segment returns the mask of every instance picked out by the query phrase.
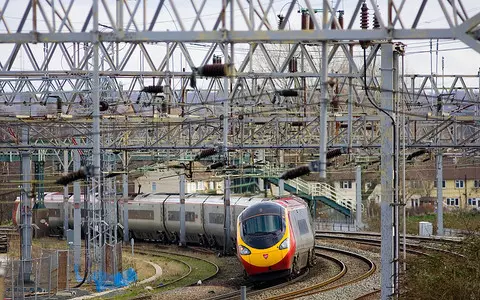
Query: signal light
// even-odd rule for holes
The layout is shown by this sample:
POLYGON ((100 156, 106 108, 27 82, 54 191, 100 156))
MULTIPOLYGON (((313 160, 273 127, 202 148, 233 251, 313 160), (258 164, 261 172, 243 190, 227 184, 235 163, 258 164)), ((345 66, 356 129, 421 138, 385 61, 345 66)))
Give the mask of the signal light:
POLYGON ((198 154, 195 156, 194 160, 199 160, 206 157, 214 155, 218 153, 218 150, 214 148, 210 148, 202 151, 198 154))
POLYGON ((289 170, 284 173, 280 176, 280 179, 287 180, 296 178, 301 176, 306 175, 310 173, 310 168, 307 166, 301 166, 294 169, 289 170))

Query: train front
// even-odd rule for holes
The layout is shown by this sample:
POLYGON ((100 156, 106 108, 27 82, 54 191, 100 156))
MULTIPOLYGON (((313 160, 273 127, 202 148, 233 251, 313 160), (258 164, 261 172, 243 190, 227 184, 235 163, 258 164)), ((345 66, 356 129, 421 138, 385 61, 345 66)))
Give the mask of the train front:
POLYGON ((248 276, 252 280, 269 280, 289 275, 295 250, 295 242, 293 234, 290 234, 290 229, 288 215, 284 206, 274 202, 262 202, 246 208, 239 216, 237 222, 237 254, 248 276))

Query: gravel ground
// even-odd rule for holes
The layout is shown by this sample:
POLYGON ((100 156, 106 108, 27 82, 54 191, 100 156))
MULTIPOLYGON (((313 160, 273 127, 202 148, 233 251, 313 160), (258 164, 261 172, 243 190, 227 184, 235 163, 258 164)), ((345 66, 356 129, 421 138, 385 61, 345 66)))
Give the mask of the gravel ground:
MULTIPOLYGON (((323 292, 315 295, 304 297, 301 299, 310 300, 336 300, 355 299, 372 291, 380 288, 380 255, 379 253, 358 249, 352 246, 344 245, 336 243, 338 244, 325 244, 331 246, 361 254, 369 258, 376 264, 377 268, 373 275, 363 280, 345 287, 340 288, 329 291, 323 292)), ((379 293, 369 298, 370 299, 379 299, 379 293)))
MULTIPOLYGON (((248 283, 243 278, 242 267, 236 256, 228 256, 215 259, 220 270, 216 277, 207 281, 207 282, 197 286, 185 287, 163 292, 154 296, 153 299, 158 300, 181 299, 185 300, 204 299, 218 295, 234 291, 239 290, 241 286, 248 283)), ((212 255, 212 260, 217 256, 212 255)))

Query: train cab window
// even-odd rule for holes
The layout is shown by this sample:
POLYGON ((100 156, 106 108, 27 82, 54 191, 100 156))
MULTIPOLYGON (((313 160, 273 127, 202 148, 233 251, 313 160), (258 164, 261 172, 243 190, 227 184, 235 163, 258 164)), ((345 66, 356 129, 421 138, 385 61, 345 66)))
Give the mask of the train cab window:
POLYGON ((282 219, 280 215, 261 215, 256 217, 250 218, 244 221, 243 226, 243 233, 248 235, 249 234, 256 235, 254 234, 272 233, 270 232, 282 231, 283 228, 282 223, 282 219))
POLYGON ((245 243, 250 246, 257 249, 266 249, 273 246, 283 238, 285 230, 285 223, 281 215, 272 214, 268 215, 259 215, 243 220, 242 225, 241 236, 245 243))

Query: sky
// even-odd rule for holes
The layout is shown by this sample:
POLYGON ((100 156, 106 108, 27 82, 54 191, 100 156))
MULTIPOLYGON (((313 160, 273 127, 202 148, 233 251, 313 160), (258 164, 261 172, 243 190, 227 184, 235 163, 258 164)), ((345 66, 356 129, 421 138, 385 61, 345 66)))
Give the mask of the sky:
MULTIPOLYGON (((405 73, 427 74, 431 72, 441 74, 477 74, 480 64, 475 63, 480 59, 480 54, 470 49, 463 42, 448 40, 432 41, 432 47, 434 51, 430 54, 430 40, 401 41, 406 44, 405 73)), ((192 23, 196 21, 191 1, 181 0, 165 1, 167 9, 162 11, 153 30, 167 30, 176 31, 182 25, 177 21, 176 12, 180 17, 187 31, 191 28, 192 23), (172 7, 171 2, 175 3, 176 10, 172 7)), ((418 28, 444 28, 448 26, 438 1, 429 0, 418 28)), ((23 13, 27 0, 9 1, 3 16, 5 22, 0 21, 0 32, 6 32, 6 22, 9 28, 14 31, 23 13)), ((221 0, 207 0, 202 12, 202 23, 209 31, 218 16, 221 0)), ((72 24, 77 31, 81 28, 91 1, 74 1, 71 16, 72 24)), ((405 26, 409 27, 412 23, 421 1, 417 0, 407 0, 401 16, 405 26)), ((273 1, 272 8, 268 20, 275 28, 277 20, 276 14, 285 13, 291 1, 285 0, 273 1)), ((345 23, 348 23, 357 2, 356 0, 344 0, 339 2, 338 9, 345 11, 345 23)), ((195 61, 201 61, 208 48, 200 44, 194 43, 187 45, 195 61)), ((304 1, 298 1, 295 10, 288 25, 291 29, 300 29, 300 15, 296 10, 305 6, 304 1)), ((480 12, 480 2, 476 0, 463 0, 462 2, 470 17, 476 13, 480 12)), ((15 70, 27 70, 32 67, 28 63, 26 51, 22 50, 19 58, 14 65, 15 70)), ((165 44, 145 46, 150 50, 155 61, 159 61, 165 52, 165 44)), ((148 69, 139 55, 135 53, 127 69, 137 70, 148 69)), ((237 2, 235 0, 235 30, 247 29, 237 2)), ((101 7, 99 16, 102 31, 109 31, 108 27, 112 24, 105 9, 101 7)), ((170 69, 179 70, 185 66, 185 61, 179 52, 170 63, 170 69)), ((49 70, 61 70, 68 67, 64 58, 52 61, 49 70)), ((0 45, 0 61, 4 62, 14 45, 0 45)), ((157 1, 148 1, 146 9, 147 20, 151 18, 157 1)), ((386 15, 387 0, 377 0, 377 5, 384 19, 386 15)), ((143 1, 126 0, 130 10, 134 10, 136 4, 140 3, 138 10, 142 12, 143 1)), ((38 31, 46 31, 46 25, 40 10, 38 16, 38 31)), ((247 54, 244 50, 248 48, 248 44, 236 45, 239 62, 242 55, 247 54)), ((31 46, 36 56, 42 57, 44 49, 42 45, 31 46)), ((44 0, 39 0, 47 17, 51 19, 51 10, 44 0)), ((141 13, 137 17, 138 29, 131 24, 128 30, 143 30, 141 13)), ((66 0, 53 0, 54 4, 58 10, 62 3, 66 10, 70 3, 66 0)), ((115 0, 104 0, 114 14, 115 0)), ((322 1, 309 1, 314 9, 322 7, 322 1)), ((31 31, 31 13, 28 18, 24 32, 31 31)), ((373 11, 371 4, 375 1, 368 0, 371 27, 373 11)), ((203 0, 193 1, 197 9, 201 8, 203 0)), ((360 20, 354 20, 354 29, 359 29, 360 20)), ((259 0, 267 10, 269 1, 259 0)), ((242 1, 247 14, 249 5, 247 1, 242 1)), ((0 0, 0 8, 4 6, 7 0, 0 0)), ((61 25, 58 18, 55 25, 57 29, 61 25)), ((198 21, 195 30, 201 29, 201 25, 198 21)), ((331 5, 337 5, 337 0, 331 0, 331 5)), ((124 20, 128 20, 128 15, 125 10, 124 20)), ((402 1, 394 0, 398 7, 402 1)), ((322 21, 319 14, 316 21, 322 21)), ((450 15, 452 10, 447 5, 450 15)), ((257 17, 256 26, 260 23, 257 17)), ((401 28, 399 23, 395 28, 401 28)), ((255 4, 258 8, 258 2, 254 1, 255 4)), ((146 28, 151 24, 145 24, 146 28)))

